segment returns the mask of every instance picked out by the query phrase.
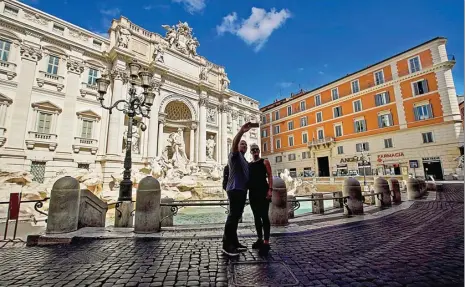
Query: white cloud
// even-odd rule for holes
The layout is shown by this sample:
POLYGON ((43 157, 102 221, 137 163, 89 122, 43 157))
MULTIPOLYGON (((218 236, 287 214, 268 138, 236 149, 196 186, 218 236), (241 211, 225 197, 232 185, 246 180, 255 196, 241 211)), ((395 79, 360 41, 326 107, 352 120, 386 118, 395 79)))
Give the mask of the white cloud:
POLYGON ((293 82, 281 82, 277 84, 279 87, 283 88, 287 88, 293 85, 293 82))
POLYGON ((173 0, 171 1, 175 3, 179 3, 183 4, 186 11, 192 14, 203 11, 203 10, 206 6, 206 0, 173 0))
POLYGON ((108 9, 101 9, 100 12, 102 15, 111 16, 109 17, 114 17, 119 16, 121 12, 119 8, 112 8, 108 9))
POLYGON ((299 71, 303 71, 304 69, 305 68, 302 67, 298 68, 299 71))
POLYGON ((328 66, 328 64, 324 64, 324 68, 327 68, 328 66))
POLYGON ((249 45, 254 46, 254 49, 257 53, 264 45, 273 32, 275 30, 282 26, 291 15, 290 11, 286 9, 282 9, 278 13, 274 7, 268 13, 265 9, 253 7, 252 12, 248 19, 242 19, 241 23, 237 23, 237 13, 233 12, 223 18, 221 25, 216 27, 218 35, 221 35, 227 32, 238 36, 249 45))
POLYGON ((324 75, 324 72, 323 71, 319 71, 318 74, 323 75, 324 75))
POLYGON ((153 5, 149 5, 151 4, 143 6, 143 9, 148 11, 156 9, 168 9, 171 7, 168 5, 163 4, 153 5))

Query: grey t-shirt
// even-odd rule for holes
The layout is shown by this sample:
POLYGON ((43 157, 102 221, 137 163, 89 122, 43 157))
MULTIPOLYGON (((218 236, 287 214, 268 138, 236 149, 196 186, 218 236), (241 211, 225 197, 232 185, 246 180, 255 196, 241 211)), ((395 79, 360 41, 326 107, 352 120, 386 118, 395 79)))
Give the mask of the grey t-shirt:
POLYGON ((229 176, 226 188, 227 191, 236 190, 247 191, 247 186, 249 178, 249 173, 248 164, 241 152, 231 152, 228 158, 229 172, 229 176))

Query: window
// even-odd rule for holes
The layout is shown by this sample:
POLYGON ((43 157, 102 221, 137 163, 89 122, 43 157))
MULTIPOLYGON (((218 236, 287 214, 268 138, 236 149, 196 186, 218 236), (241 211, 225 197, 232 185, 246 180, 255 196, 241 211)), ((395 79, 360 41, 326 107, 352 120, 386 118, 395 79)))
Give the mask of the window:
POLYGON ((409 63, 408 61, 410 73, 414 73, 421 70, 421 66, 419 56, 409 59, 409 63))
POLYGON ((290 115, 292 115, 292 106, 288 106, 287 109, 287 113, 288 117, 290 115))
POLYGON ((294 137, 293 136, 289 136, 288 139, 288 143, 291 148, 294 144, 294 137))
POLYGON ((267 152, 267 143, 265 143, 267 142, 263 143, 263 152, 267 152))
POLYGON ((354 132, 359 133, 359 132, 363 132, 367 131, 366 124, 366 120, 362 119, 360 120, 355 120, 354 123, 354 132))
POLYGON ((335 128, 335 137, 341 137, 343 134, 342 129, 342 125, 336 125, 335 128))
POLYGON ((317 112, 316 115, 316 122, 321 122, 322 120, 322 112, 317 112))
POLYGON ((10 47, 11 43, 3 40, 0 40, 0 59, 3 61, 8 61, 9 54, 10 50, 10 47))
POLYGON ((92 139, 92 133, 93 121, 89 120, 83 120, 82 123, 82 128, 81 137, 83 138, 92 139))
POLYGON ((310 152, 302 152, 302 159, 310 158, 310 152))
POLYGON ((41 112, 39 112, 39 119, 37 125, 37 132, 40 133, 49 134, 51 130, 52 114, 41 112))
POLYGON ((281 143, 280 139, 277 139, 276 142, 276 149, 280 149, 281 147, 281 143))
POLYGON ((321 129, 317 131, 317 135, 319 140, 325 139, 324 138, 324 131, 325 130, 321 129))
POLYGON ((88 82, 87 82, 88 84, 94 86, 92 85, 96 85, 96 80, 98 77, 98 70, 91 68, 89 69, 88 78, 88 82))
POLYGON ((338 89, 339 88, 335 88, 331 90, 332 98, 332 100, 337 100, 339 98, 338 89))
POLYGON ((414 107, 414 114, 415 120, 424 120, 428 119, 433 118, 432 105, 430 104, 423 104, 414 107))
POLYGON ((100 49, 102 45, 102 43, 96 40, 93 40, 93 44, 94 48, 100 49))
POLYGON ((390 101, 389 93, 387 92, 383 92, 385 93, 376 94, 375 97, 375 102, 376 106, 379 106, 384 105, 389 103, 390 101))
POLYGON ((282 162, 282 156, 276 156, 275 159, 276 164, 277 163, 282 162))
POLYGON ((367 142, 363 142, 365 143, 357 143, 356 146, 356 151, 359 152, 365 151, 369 151, 369 143, 367 142))
POLYGON ((384 139, 384 147, 387 148, 391 148, 393 147, 392 138, 387 138, 389 139, 384 139))
POLYGON ((428 88, 428 84, 427 80, 422 80, 420 81, 419 81, 412 83, 413 88, 413 92, 414 96, 422 95, 423 94, 428 93, 429 89, 428 88))
POLYGON ((262 116, 261 118, 262 124, 265 124, 266 122, 266 116, 262 116))
POLYGON ((267 129, 263 129, 265 130, 262 130, 262 137, 264 138, 268 136, 267 133, 267 129))
POLYGON ((55 75, 57 75, 58 72, 59 58, 55 56, 50 55, 49 58, 47 69, 47 73, 55 75))
POLYGON ((274 134, 279 134, 280 132, 280 127, 281 126, 277 125, 275 126, 274 127, 274 134))
POLYGON ((82 163, 78 163, 78 169, 84 169, 89 170, 90 166, 89 164, 82 163))
POLYGON ((392 116, 391 114, 383 114, 378 116, 378 127, 381 128, 388 127, 393 125, 393 121, 392 116))
POLYGON ((44 162, 32 161, 31 166, 31 171, 30 171, 33 176, 32 181, 38 182, 39 183, 43 183, 44 181, 45 175, 45 171, 46 163, 44 162))
POLYGON ((301 101, 300 104, 300 111, 304 111, 306 109, 306 105, 305 101, 301 101))
POLYGON ((53 26, 52 31, 58 34, 63 35, 64 33, 64 29, 65 31, 64 27, 59 26, 55 24, 53 24, 53 26))
POLYGON ((358 112, 362 111, 362 105, 361 100, 357 100, 353 102, 353 108, 354 112, 358 112))
POLYGON ((336 118, 342 116, 342 107, 340 106, 336 107, 334 107, 333 110, 334 118, 336 118))
POLYGON ((344 153, 343 146, 338 146, 337 149, 337 154, 343 154, 344 153))
POLYGON ((375 80, 375 84, 378 85, 383 84, 385 81, 383 72, 382 70, 374 73, 375 80))
POLYGON ((321 96, 320 95, 316 95, 315 98, 315 106, 317 106, 321 105, 321 96))
POLYGON ((305 131, 305 133, 302 133, 302 142, 303 144, 308 142, 308 135, 305 131))
POLYGON ((274 120, 279 120, 279 111, 275 111, 274 114, 274 120))
POLYGON ((304 177, 308 177, 312 176, 311 169, 310 167, 305 167, 304 170, 303 175, 304 177))
POLYGON ((18 15, 19 11, 18 9, 10 6, 5 6, 4 9, 4 13, 9 15, 16 16, 18 15))
POLYGON ((288 123, 288 130, 293 130, 294 128, 294 124, 293 123, 295 122, 291 121, 289 122, 288 123))
POLYGON ((239 114, 238 118, 238 122, 239 126, 242 126, 243 124, 243 116, 240 116, 239 114))
POLYGON ((291 161, 295 160, 296 158, 295 154, 294 153, 292 154, 288 154, 288 160, 291 161))
POLYGON ((359 84, 359 80, 355 80, 351 82, 351 87, 352 93, 356 93, 360 91, 359 84))
POLYGON ((428 132, 426 133, 422 133, 423 143, 429 143, 433 142, 433 136, 432 132, 428 132))
POLYGON ((308 124, 307 117, 302 117, 300 120, 300 126, 303 127, 308 126, 306 125, 308 124))

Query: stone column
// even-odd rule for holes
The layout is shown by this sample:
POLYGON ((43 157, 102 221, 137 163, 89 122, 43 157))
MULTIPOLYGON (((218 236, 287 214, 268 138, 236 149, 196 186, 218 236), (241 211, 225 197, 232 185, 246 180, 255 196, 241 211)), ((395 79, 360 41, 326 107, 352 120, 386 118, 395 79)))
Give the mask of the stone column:
POLYGON ((238 120, 238 115, 237 111, 231 111, 232 125, 232 134, 235 136, 237 133, 238 127, 237 118, 238 120))
MULTIPOLYGON (((59 143, 58 144, 56 157, 64 159, 72 159, 72 145, 76 135, 75 126, 76 128, 75 122, 77 118, 76 113, 76 104, 77 100, 80 96, 80 77, 85 68, 82 61, 70 59, 67 63, 68 72, 66 86, 66 93, 64 103, 64 107, 59 126, 60 130, 58 136, 59 143)), ((80 134, 80 130, 76 132, 80 134)))
POLYGON ((163 152, 163 147, 164 149, 163 142, 164 136, 163 134, 165 119, 164 115, 159 115, 158 134, 158 145, 157 143, 158 149, 157 156, 161 156, 163 152))
POLYGON ((148 131, 148 156, 149 158, 153 158, 157 156, 158 148, 158 142, 159 116, 158 118, 159 110, 159 105, 160 93, 158 88, 154 89, 154 90, 156 97, 151 111, 150 116, 148 131))
POLYGON ((37 62, 42 58, 42 51, 31 46, 26 45, 22 45, 20 49, 21 59, 21 72, 18 78, 18 86, 15 94, 22 96, 16 98, 13 104, 13 109, 10 127, 13 127, 14 131, 9 133, 6 145, 6 148, 23 150, 25 143, 25 137, 27 133, 27 126, 30 109, 32 90, 33 84, 35 79, 37 62))
POLYGON ((223 165, 227 164, 228 159, 227 140, 228 136, 227 135, 227 116, 228 110, 227 103, 224 99, 221 106, 220 105, 221 119, 221 149, 220 147, 221 155, 221 161, 219 157, 218 159, 218 163, 219 161, 223 165))
POLYGON ((205 164, 206 162, 206 120, 207 122, 206 115, 206 107, 208 102, 208 98, 206 92, 202 91, 199 101, 200 108, 199 111, 199 131, 198 129, 199 135, 198 157, 198 161, 200 165, 205 164))
MULTIPOLYGON (((114 111, 110 116, 110 122, 109 124, 108 135, 107 154, 112 155, 120 155, 122 151, 122 141, 125 128, 124 123, 124 114, 119 111, 114 111)), ((126 72, 122 67, 116 67, 111 73, 113 80, 113 97, 111 103, 114 103, 119 100, 126 98, 126 92, 124 88, 128 80, 128 76, 126 72)))
POLYGON ((194 123, 193 123, 190 130, 190 139, 189 137, 190 143, 190 150, 189 155, 190 161, 194 162, 195 160, 195 130, 197 127, 198 126, 194 123))
POLYGON ((195 163, 197 163, 198 165, 199 159, 199 131, 198 126, 195 132, 195 147, 196 147, 194 151, 195 155, 195 163))

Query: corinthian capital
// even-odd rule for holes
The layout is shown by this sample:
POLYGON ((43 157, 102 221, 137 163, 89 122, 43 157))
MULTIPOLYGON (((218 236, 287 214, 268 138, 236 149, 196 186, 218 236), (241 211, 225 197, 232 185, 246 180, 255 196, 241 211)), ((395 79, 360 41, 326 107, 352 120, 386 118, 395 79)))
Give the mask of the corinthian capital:
POLYGON ((126 69, 116 68, 116 67, 110 72, 110 76, 111 76, 113 80, 120 80, 124 82, 122 83, 127 83, 129 79, 129 75, 127 70, 126 69))
POLYGON ((37 61, 41 60, 42 56, 42 52, 41 49, 35 48, 31 46, 23 44, 20 48, 20 54, 22 58, 37 62, 37 61))
POLYGON ((205 106, 205 108, 208 104, 208 97, 200 97, 199 100, 199 105, 201 106, 205 106))
POLYGON ((233 120, 236 120, 238 116, 238 112, 236 111, 231 111, 231 116, 233 120))
POLYGON ((67 68, 69 72, 75 73, 80 75, 84 70, 84 66, 82 61, 70 60, 67 63, 67 68))
POLYGON ((229 111, 230 109, 226 102, 224 102, 219 105, 219 110, 221 113, 225 113, 229 111))

